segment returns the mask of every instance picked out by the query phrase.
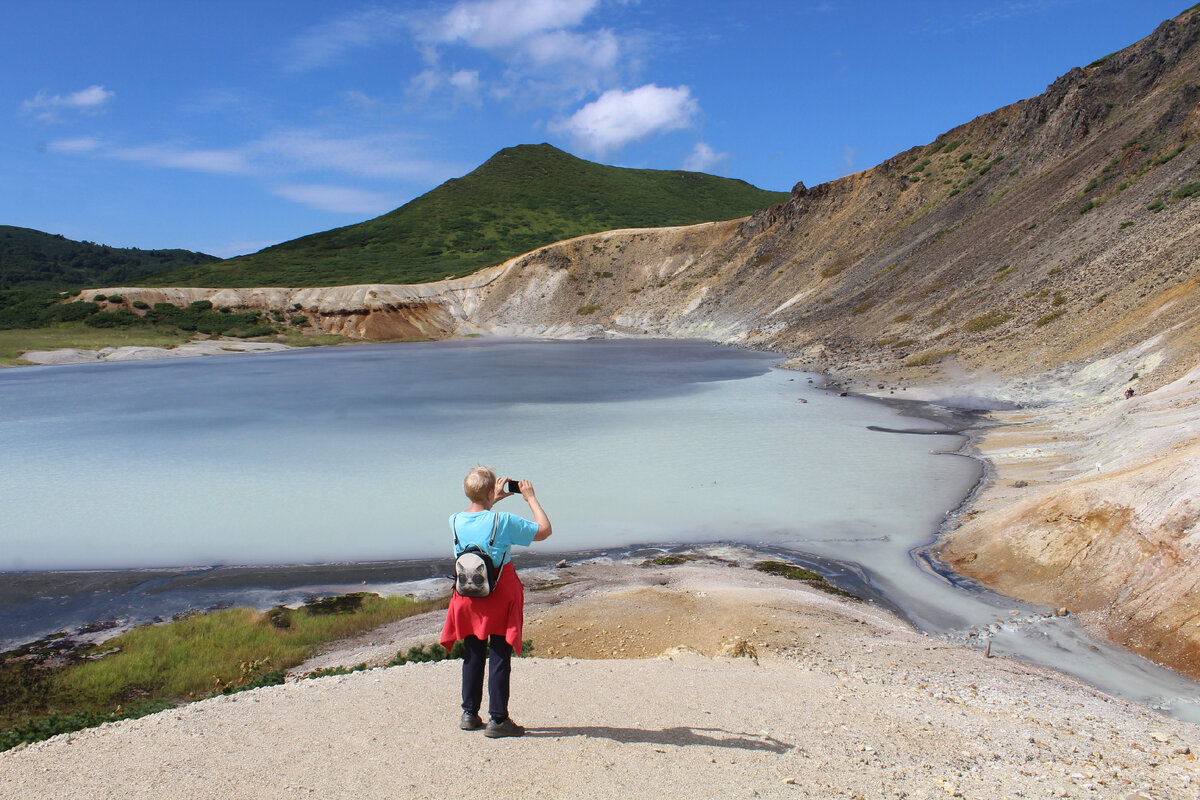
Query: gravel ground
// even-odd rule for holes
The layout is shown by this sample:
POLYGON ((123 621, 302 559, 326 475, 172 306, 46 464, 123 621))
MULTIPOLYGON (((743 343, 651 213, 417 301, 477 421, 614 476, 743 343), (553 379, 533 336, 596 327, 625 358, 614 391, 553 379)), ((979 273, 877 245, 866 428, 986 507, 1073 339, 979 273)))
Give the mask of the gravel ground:
MULTIPOLYGON (((459 663, 415 664, 297 682, 192 704, 145 718, 68 735, 0 754, 0 798, 389 798, 526 797, 573 798, 685 796, 691 798, 793 797, 800 798, 1187 798, 1200 796, 1200 728, 1104 695, 1063 675, 926 637, 871 605, 842 601, 780 578, 722 565, 693 563, 673 568, 594 563, 563 570, 549 591, 530 591, 527 631, 541 656, 514 664, 512 715, 529 729, 525 738, 496 740, 457 730, 459 663)), ((353 663, 435 635, 440 615, 428 615, 387 633, 378 631, 320 656, 324 664, 353 663)))

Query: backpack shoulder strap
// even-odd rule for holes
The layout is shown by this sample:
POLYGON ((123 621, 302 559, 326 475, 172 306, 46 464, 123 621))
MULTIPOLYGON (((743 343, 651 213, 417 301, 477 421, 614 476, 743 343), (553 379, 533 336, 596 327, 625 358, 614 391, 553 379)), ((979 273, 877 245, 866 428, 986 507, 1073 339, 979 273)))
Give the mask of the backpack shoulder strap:
POLYGON ((456 553, 461 550, 461 544, 457 532, 456 526, 458 513, 455 513, 451 519, 452 529, 454 537, 454 544, 456 553))
POLYGON ((489 548, 495 545, 494 544, 497 533, 499 516, 498 512, 493 511, 494 519, 492 532, 491 537, 489 541, 489 548))

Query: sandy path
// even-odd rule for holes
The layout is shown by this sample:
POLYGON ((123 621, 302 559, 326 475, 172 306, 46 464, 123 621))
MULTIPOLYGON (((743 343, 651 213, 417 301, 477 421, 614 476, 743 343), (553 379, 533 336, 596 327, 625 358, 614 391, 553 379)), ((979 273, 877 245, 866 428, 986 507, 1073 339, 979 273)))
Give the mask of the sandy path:
MULTIPOLYGON (((572 798, 685 796, 695 798, 786 797, 1143 797, 1194 799, 1200 791, 1200 728, 1112 698, 1056 673, 937 641, 864 603, 845 603, 781 579, 717 564, 645 569, 626 564, 572 567, 567 586, 530 594, 527 634, 544 655, 552 646, 566 657, 519 659, 514 668, 512 715, 530 729, 523 739, 495 740, 457 730, 459 663, 416 664, 293 683, 205 701, 138 720, 113 724, 0 754, 0 798, 385 798, 527 797, 572 798), (758 660, 713 655, 739 639, 754 647, 758 660), (610 656, 657 649, 666 642, 679 647, 667 657, 627 659, 610 656), (609 655, 604 659, 580 659, 573 652, 609 655)), ((441 621, 434 614, 388 636, 377 632, 321 658, 353 664, 369 651, 388 652, 428 634, 441 621)))

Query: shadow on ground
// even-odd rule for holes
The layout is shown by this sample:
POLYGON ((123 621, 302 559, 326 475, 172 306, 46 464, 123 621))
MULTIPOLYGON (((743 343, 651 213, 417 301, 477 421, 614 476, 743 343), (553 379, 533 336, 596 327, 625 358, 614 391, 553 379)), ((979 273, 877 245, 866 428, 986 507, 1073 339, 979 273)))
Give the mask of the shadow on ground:
POLYGON ((656 730, 594 726, 578 727, 544 727, 527 729, 526 735, 530 737, 560 738, 577 736, 608 739, 622 743, 643 743, 680 746, 702 746, 774 752, 782 754, 791 750, 793 746, 766 735, 740 734, 718 729, 679 727, 656 730))

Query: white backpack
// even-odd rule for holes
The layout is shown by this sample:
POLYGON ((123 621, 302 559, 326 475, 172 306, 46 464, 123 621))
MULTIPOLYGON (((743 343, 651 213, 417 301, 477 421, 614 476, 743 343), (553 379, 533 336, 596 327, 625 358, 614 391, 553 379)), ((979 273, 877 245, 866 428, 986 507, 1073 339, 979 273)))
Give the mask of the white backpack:
POLYGON ((463 547, 458 537, 456 527, 457 513, 452 520, 456 558, 455 563, 455 589, 458 594, 467 597, 488 597, 498 581, 499 567, 491 561, 490 548, 494 545, 498 524, 498 513, 494 512, 494 519, 491 537, 486 548, 473 543, 463 547))

